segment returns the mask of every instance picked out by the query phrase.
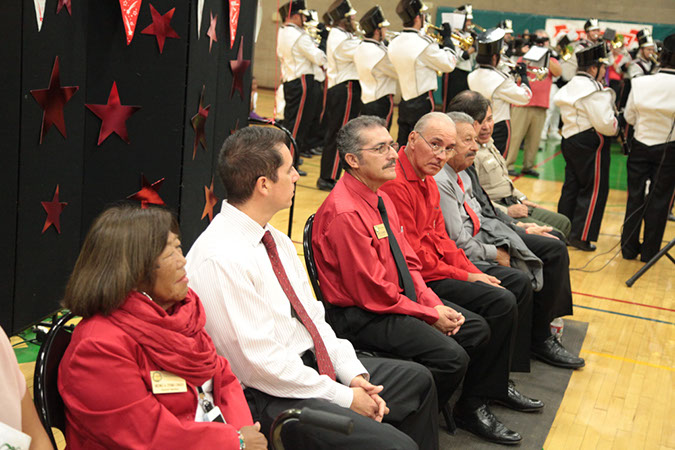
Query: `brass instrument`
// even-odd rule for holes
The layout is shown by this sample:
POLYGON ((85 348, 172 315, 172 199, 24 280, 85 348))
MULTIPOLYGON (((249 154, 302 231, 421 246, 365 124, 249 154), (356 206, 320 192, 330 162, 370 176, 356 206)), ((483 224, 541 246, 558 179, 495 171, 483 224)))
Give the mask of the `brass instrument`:
POLYGON ((462 50, 467 51, 473 46, 474 40, 472 36, 469 36, 465 38, 455 33, 451 33, 451 37, 459 42, 459 46, 462 50))
POLYGON ((475 23, 473 23, 467 28, 471 29, 475 31, 476 29, 480 32, 485 32, 486 30, 486 29, 475 23))
POLYGON ((651 60, 653 64, 659 64, 658 58, 657 58, 656 54, 653 53, 649 55, 649 59, 651 60))
POLYGON ((443 37, 441 36, 440 32, 443 29, 432 24, 427 22, 428 23, 425 23, 424 31, 426 35, 430 37, 434 40, 440 45, 441 45, 443 41, 443 37))
MULTIPOLYGON (((549 71, 548 67, 543 67, 531 68, 527 65, 527 70, 528 78, 534 80, 541 81, 547 77, 549 71)), ((513 75, 516 71, 517 64, 507 58, 501 58, 500 63, 509 68, 509 70, 513 75)))
POLYGON ((618 33, 610 43, 612 47, 612 48, 616 49, 618 48, 622 48, 624 45, 623 39, 623 35, 620 35, 618 33))
MULTIPOLYGON (((316 10, 308 10, 306 15, 307 19, 304 23, 304 28, 306 31, 315 42, 318 46, 321 42, 321 38, 319 26, 318 13, 316 10)), ((330 30, 330 27, 326 27, 326 29, 330 30)))
POLYGON ((567 61, 574 55, 574 51, 572 47, 568 45, 561 48, 560 49, 559 53, 560 57, 563 61, 567 61))

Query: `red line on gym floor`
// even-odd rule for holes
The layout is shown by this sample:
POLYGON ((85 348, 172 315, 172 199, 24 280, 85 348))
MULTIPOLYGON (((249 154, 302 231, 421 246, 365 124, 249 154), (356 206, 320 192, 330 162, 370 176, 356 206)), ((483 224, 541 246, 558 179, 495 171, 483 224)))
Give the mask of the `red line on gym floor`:
POLYGON ((573 291, 572 293, 578 295, 595 298, 605 300, 623 303, 629 304, 646 307, 656 309, 672 312, 675 312, 675 310, 667 308, 657 306, 634 302, 605 297, 589 294, 582 293, 573 291))
MULTIPOLYGON (((562 153, 561 149, 554 154, 543 161, 535 165, 533 168, 537 168, 548 162, 556 157, 562 153)), ((520 175, 518 175, 511 180, 515 181, 524 176, 519 174, 520 175)))

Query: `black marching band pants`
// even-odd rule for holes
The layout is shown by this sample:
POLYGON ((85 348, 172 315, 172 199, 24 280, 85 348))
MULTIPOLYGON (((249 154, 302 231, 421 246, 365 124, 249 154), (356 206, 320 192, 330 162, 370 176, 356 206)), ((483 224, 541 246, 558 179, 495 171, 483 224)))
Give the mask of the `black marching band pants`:
POLYGON ((569 238, 585 241, 597 241, 609 190, 610 139, 598 133, 593 128, 563 139, 561 145, 562 153, 566 163, 564 183, 558 205, 558 212, 564 215, 570 219, 572 226, 569 238))
POLYGON ((341 172, 340 159, 337 150, 336 136, 339 130, 350 120, 360 115, 361 106, 361 88, 358 80, 348 80, 334 86, 329 89, 327 95, 326 114, 323 124, 325 131, 324 148, 321 160, 321 165, 320 178, 329 182, 335 182, 339 177, 341 172))
POLYGON ((494 143, 495 147, 499 150, 500 154, 506 159, 508 150, 510 145, 511 135, 511 129, 510 120, 503 120, 495 123, 493 132, 492 136, 494 143))
POLYGON ((669 212, 672 206, 675 193, 675 140, 669 143, 652 146, 647 146, 634 139, 631 148, 627 161, 628 195, 624 223, 621 237, 622 253, 625 258, 632 259, 641 254, 641 260, 647 262, 660 250, 669 212), (644 237, 641 245, 640 238, 642 223, 644 221, 644 237), (646 180, 650 180, 648 196, 646 194, 646 180))
POLYGON ((418 120, 424 115, 434 110, 433 90, 407 101, 401 99, 399 106, 398 126, 399 128, 397 140, 399 146, 403 146, 407 144, 408 137, 418 120))
POLYGON ((302 75, 301 77, 284 83, 283 86, 285 102, 283 126, 290 131, 296 142, 299 148, 295 149, 291 148, 291 154, 295 157, 296 154, 308 150, 306 137, 309 129, 310 117, 308 108, 311 104, 311 95, 314 82, 314 75, 302 75))
POLYGON ((382 97, 372 102, 364 104, 361 109, 361 115, 371 115, 379 117, 385 120, 387 129, 388 131, 390 129, 392 121, 394 105, 394 98, 393 93, 382 97))

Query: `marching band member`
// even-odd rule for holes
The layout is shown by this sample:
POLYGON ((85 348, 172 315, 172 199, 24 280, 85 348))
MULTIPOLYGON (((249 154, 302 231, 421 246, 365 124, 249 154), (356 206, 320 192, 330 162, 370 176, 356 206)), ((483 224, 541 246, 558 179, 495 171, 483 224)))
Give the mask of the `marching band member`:
POLYGON ((628 194, 625 219, 621 238, 622 254, 625 259, 633 259, 641 253, 641 261, 646 262, 652 259, 660 248, 669 211, 672 206, 675 190, 675 136, 673 130, 675 123, 675 51, 675 33, 665 38, 660 60, 662 68, 654 75, 634 79, 624 114, 627 122, 635 127, 635 132, 627 162, 628 194), (640 229, 644 220, 644 241, 640 244, 640 229), (646 180, 650 180, 648 197, 646 193, 646 180))
POLYGON ((603 42, 577 52, 578 74, 555 95, 554 101, 560 108, 563 121, 561 149, 566 162, 565 179, 558 205, 558 212, 568 217, 573 224, 569 237, 569 244, 584 251, 594 251, 597 247, 590 241, 597 241, 609 189, 610 141, 609 137, 617 134, 618 122, 614 114, 614 92, 600 83, 605 74, 607 63, 606 48, 603 42))
POLYGON ((359 83, 359 76, 354 61, 354 55, 361 41, 353 33, 355 29, 353 17, 356 13, 349 0, 336 0, 331 5, 326 14, 332 23, 332 27, 328 35, 326 52, 328 61, 327 81, 328 87, 326 106, 326 116, 323 125, 326 130, 324 142, 325 146, 322 155, 320 176, 317 182, 317 187, 321 190, 330 191, 339 177, 341 170, 336 144, 336 136, 341 127, 351 119, 358 116, 361 108, 361 87, 359 83))
MULTIPOLYGON (((476 47, 475 43, 467 49, 463 50, 455 68, 452 72, 443 74, 443 111, 447 112, 448 105, 457 94, 468 89, 468 84, 467 80, 469 73, 474 69, 476 47)), ((473 40, 473 36, 471 28, 473 18, 472 11, 472 5, 468 4, 455 9, 455 12, 464 13, 466 17, 463 29, 455 29, 452 33, 463 39, 469 39, 473 40)), ((454 43, 458 48, 461 44, 459 40, 452 38, 454 43)))
POLYGON ((326 55, 317 46, 303 27, 306 19, 306 7, 305 0, 294 0, 283 5, 279 10, 280 15, 284 21, 284 25, 279 28, 277 47, 277 54, 281 63, 283 90, 285 101, 283 124, 292 134, 295 139, 301 153, 308 152, 306 137, 309 129, 310 116, 307 110, 311 102, 311 94, 314 81, 314 67, 326 64, 326 55))
POLYGON ((636 35, 639 47, 635 58, 628 67, 628 75, 630 79, 637 77, 654 73, 657 66, 654 55, 655 53, 655 44, 649 29, 641 29, 636 35))
POLYGON ((479 65, 478 69, 474 70, 468 77, 469 89, 478 92, 491 101, 493 108, 495 125, 493 135, 494 143, 505 158, 509 146, 511 133, 510 126, 510 104, 526 105, 532 97, 525 65, 521 63, 515 67, 521 79, 520 85, 510 76, 496 68, 499 63, 505 32, 502 28, 492 28, 478 36, 478 50, 476 60, 479 65))
POLYGON ((417 121, 426 113, 433 111, 434 107, 433 93, 437 88, 437 72, 452 72, 457 64, 457 58, 454 52, 448 28, 444 32, 443 49, 431 38, 422 31, 425 23, 424 13, 429 8, 420 0, 400 0, 395 10, 403 22, 404 28, 400 35, 393 39, 389 46, 389 57, 398 75, 402 94, 402 100, 399 104, 398 125, 399 129, 397 141, 401 145, 405 145, 409 135, 417 121))
POLYGON ((386 35, 386 29, 390 24, 384 16, 380 6, 375 6, 365 13, 359 23, 364 33, 365 38, 357 48, 354 59, 358 73, 362 92, 361 97, 363 104, 361 111, 361 115, 374 115, 386 120, 388 130, 391 125, 398 76, 388 56, 388 50, 384 43, 386 35))

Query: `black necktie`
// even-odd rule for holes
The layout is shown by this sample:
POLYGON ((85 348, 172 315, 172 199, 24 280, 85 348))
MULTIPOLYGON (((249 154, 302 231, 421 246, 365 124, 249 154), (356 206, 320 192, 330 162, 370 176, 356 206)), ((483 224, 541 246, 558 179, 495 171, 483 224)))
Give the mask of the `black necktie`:
POLYGON ((395 260, 399 277, 399 285, 402 285, 406 297, 413 301, 417 300, 416 294, 413 281, 403 254, 393 233, 390 226, 386 209, 382 198, 378 196, 378 208, 385 228, 387 232, 390 248, 395 260))

